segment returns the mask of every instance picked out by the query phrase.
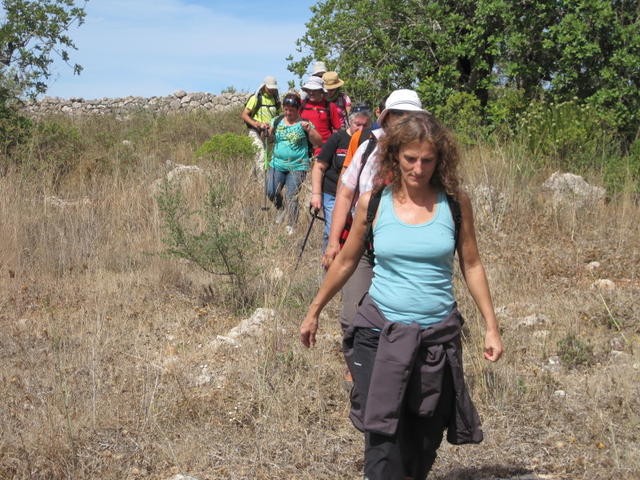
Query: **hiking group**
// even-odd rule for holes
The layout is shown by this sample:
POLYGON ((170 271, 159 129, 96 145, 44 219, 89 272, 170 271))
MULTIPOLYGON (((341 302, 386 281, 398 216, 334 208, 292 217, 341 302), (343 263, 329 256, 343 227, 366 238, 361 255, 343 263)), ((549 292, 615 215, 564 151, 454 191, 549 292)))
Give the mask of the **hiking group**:
POLYGON ((465 385, 462 363, 461 331, 464 320, 457 308, 453 286, 453 263, 456 252, 464 281, 485 323, 484 357, 493 363, 501 357, 503 348, 485 271, 478 251, 470 199, 462 189, 458 171, 460 156, 453 134, 425 109, 415 91, 404 89, 392 91, 377 109, 377 123, 371 126, 373 114, 365 104, 353 107, 336 72, 327 72, 323 62, 313 64, 313 73, 302 86, 302 95, 290 91, 282 99, 283 115, 279 115, 280 103, 275 79, 269 76, 241 113, 255 142, 262 147, 272 138, 273 151, 267 164, 262 149, 255 170, 266 171, 265 186, 268 197, 280 211, 276 221, 287 220, 287 233, 293 233, 298 213, 297 195, 308 171, 312 169, 310 208, 323 211, 325 219, 322 262, 327 274, 300 327, 300 340, 306 348, 315 345, 321 310, 341 290, 342 308, 339 321, 343 335, 343 351, 348 370, 345 382, 350 387, 351 421, 364 435, 364 475, 367 480, 426 479, 446 430, 450 444, 480 443, 483 438, 479 417, 465 385), (284 201, 280 191, 287 189, 284 201))

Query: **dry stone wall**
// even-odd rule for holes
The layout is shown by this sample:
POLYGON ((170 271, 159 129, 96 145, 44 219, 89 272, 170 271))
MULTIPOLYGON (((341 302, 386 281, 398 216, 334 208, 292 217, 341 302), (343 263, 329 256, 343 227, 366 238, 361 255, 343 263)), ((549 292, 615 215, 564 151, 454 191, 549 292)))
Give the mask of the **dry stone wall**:
POLYGON ((45 97, 41 100, 28 102, 24 109, 26 113, 35 116, 39 116, 55 114, 78 115, 124 115, 141 112, 159 113, 180 112, 188 112, 198 110, 204 110, 216 112, 244 105, 251 94, 246 93, 225 93, 218 95, 201 92, 188 93, 181 89, 171 95, 165 96, 144 97, 130 96, 122 98, 105 98, 90 100, 79 98, 73 98, 65 99, 57 97, 45 97))

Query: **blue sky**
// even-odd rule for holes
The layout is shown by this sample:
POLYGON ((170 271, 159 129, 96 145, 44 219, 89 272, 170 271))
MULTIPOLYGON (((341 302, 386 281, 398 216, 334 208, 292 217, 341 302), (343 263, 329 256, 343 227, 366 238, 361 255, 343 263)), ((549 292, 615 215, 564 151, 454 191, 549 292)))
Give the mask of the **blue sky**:
POLYGON ((79 76, 74 76, 71 68, 60 61, 55 62, 47 96, 95 98, 129 96, 164 96, 181 89, 191 92, 199 91, 218 93, 229 85, 241 90, 253 91, 267 74, 275 75, 283 90, 289 80, 297 80, 286 68, 286 56, 296 53, 295 41, 303 35, 315 0, 287 0, 278 2, 199 0, 90 0, 85 7, 87 13, 85 24, 68 32, 79 50, 70 52, 72 63, 78 63, 85 68, 79 76))

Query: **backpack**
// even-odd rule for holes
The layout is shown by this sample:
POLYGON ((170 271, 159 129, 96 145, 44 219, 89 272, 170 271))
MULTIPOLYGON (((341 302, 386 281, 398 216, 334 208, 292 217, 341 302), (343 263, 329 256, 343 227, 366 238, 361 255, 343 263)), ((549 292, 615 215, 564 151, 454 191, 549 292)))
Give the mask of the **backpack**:
MULTIPOLYGON (((356 183, 356 188, 354 192, 354 198, 359 189, 359 183, 362 172, 370 156, 377 145, 377 139, 370 128, 362 132, 359 144, 361 145, 365 140, 370 140, 362 156, 362 164, 359 170, 356 183)), ((349 213, 345 221, 345 225, 340 235, 339 242, 339 247, 342 248, 347 240, 353 220, 351 213, 349 213)))
MULTIPOLYGON (((374 258, 373 235, 373 221, 376 215, 384 188, 383 186, 374 191, 371 195, 367 210, 367 216, 366 220, 368 225, 365 238, 366 246, 366 252, 371 263, 373 265, 374 258)), ((454 223, 454 245, 457 249, 459 239, 459 235, 462 219, 460 204, 453 196, 446 194, 446 196, 452 215, 454 223)))
POLYGON ((308 99, 305 99, 302 103, 301 110, 313 111, 318 112, 327 112, 328 124, 330 132, 333 133, 334 131, 331 118, 331 113, 330 102, 325 99, 324 102, 324 107, 308 106, 308 99))
MULTIPOLYGON (((262 107, 263 92, 260 90, 253 96, 256 96, 256 103, 249 113, 249 117, 253 118, 254 116, 262 107)), ((276 103, 272 106, 275 107, 276 111, 281 111, 281 105, 278 93, 276 94, 274 99, 276 103)), ((246 123, 247 127, 253 129, 254 127, 246 123)), ((271 108, 271 105, 267 106, 271 108)), ((248 103, 250 99, 246 102, 248 103)))
POLYGON ((346 129, 350 126, 349 123, 349 114, 346 110, 346 103, 344 98, 344 94, 340 93, 335 101, 329 102, 335 104, 339 108, 342 113, 341 116, 343 120, 343 128, 346 129))
MULTIPOLYGON (((308 148, 308 152, 309 158, 313 157, 314 149, 314 148, 309 138, 309 134, 307 131, 303 129, 304 132, 306 137, 308 148)), ((274 119, 273 129, 274 133, 278 126, 281 122, 283 120, 284 116, 285 115, 281 114, 274 119)))

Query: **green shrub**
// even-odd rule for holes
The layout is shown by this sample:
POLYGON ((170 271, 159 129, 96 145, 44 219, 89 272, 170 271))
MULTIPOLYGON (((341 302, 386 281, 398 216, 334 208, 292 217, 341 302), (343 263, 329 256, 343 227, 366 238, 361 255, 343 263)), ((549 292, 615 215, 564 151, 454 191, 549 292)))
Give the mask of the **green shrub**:
MULTIPOLYGON (((227 290, 222 292, 226 301, 237 311, 244 311, 254 306, 256 299, 256 294, 250 283, 253 274, 249 260, 254 254, 253 250, 259 243, 251 241, 250 231, 241 224, 224 216, 229 209, 230 192, 228 184, 220 182, 211 183, 202 212, 188 210, 181 192, 166 181, 156 198, 164 223, 166 234, 162 241, 166 247, 165 254, 189 260, 206 272, 221 279, 226 279, 227 290), (189 218, 198 215, 204 220, 204 228, 194 232, 188 226, 189 218)), ((218 281, 217 285, 226 283, 218 281)))
POLYGON ((588 104, 580 104, 575 101, 569 101, 556 104, 552 102, 537 101, 532 103, 520 119, 519 132, 524 136, 530 152, 535 161, 570 170, 582 172, 592 168, 598 168, 619 150, 619 146, 614 129, 605 119, 601 117, 596 109, 588 104))
POLYGON ((495 88, 490 93, 490 100, 486 108, 486 120, 490 129, 499 134, 503 138, 507 138, 517 132, 517 125, 520 117, 526 110, 529 103, 525 96, 524 89, 504 88, 495 88))
POLYGON ((198 157, 203 157, 215 161, 220 161, 225 162, 239 160, 249 160, 255 157, 257 150, 249 137, 245 135, 239 135, 232 133, 226 133, 215 135, 205 142, 196 150, 195 155, 198 157))
POLYGON ((570 333, 557 342, 558 351, 558 355, 563 363, 570 368, 589 365, 593 362, 593 350, 591 346, 579 338, 574 334, 570 333))
POLYGON ((453 130, 454 130, 459 141, 469 144, 475 143, 483 134, 482 117, 482 108, 479 99, 474 95, 464 92, 455 92, 447 98, 446 103, 442 106, 435 108, 435 114, 438 119, 453 130))
POLYGON ((3 103, 0 103, 0 152, 6 167, 7 157, 17 146, 25 143, 31 136, 33 124, 30 120, 22 115, 14 108, 3 103))

